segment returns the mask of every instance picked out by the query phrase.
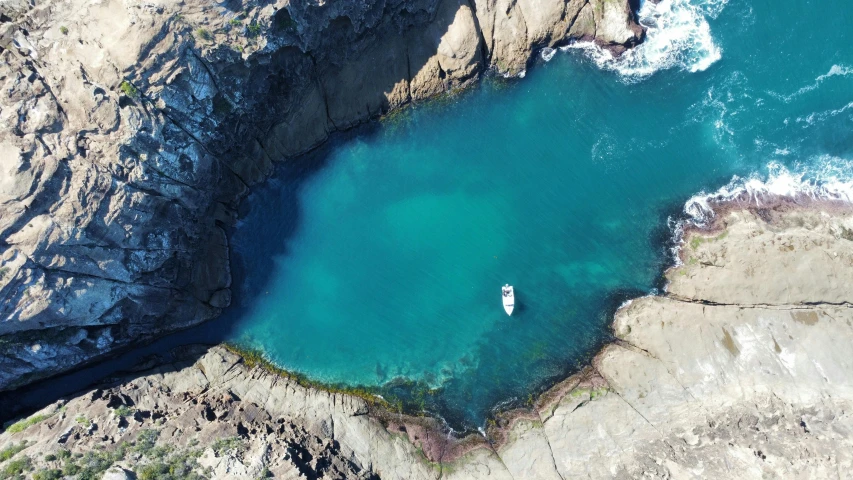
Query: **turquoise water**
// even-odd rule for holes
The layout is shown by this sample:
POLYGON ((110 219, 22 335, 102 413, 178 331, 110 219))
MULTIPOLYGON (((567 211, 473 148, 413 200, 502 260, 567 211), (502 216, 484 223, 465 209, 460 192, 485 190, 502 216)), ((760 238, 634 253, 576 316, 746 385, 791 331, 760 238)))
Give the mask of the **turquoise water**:
POLYGON ((844 193, 853 148, 853 3, 782 0, 711 2, 677 0, 643 8, 644 22, 654 22, 647 45, 618 61, 583 45, 544 56, 521 80, 487 79, 477 88, 446 100, 411 108, 391 118, 334 139, 327 147, 282 167, 275 178, 252 194, 233 240, 237 265, 236 301, 230 312, 232 338, 260 347, 278 364, 322 381, 374 386, 414 381, 440 390, 423 401, 426 408, 450 419, 454 425, 480 426, 490 409, 503 402, 524 402, 530 393, 583 364, 609 337, 610 316, 624 299, 654 291, 669 255, 667 217, 678 217, 686 201, 697 192, 717 190, 736 175, 754 182, 734 182, 729 189, 757 187, 785 193, 811 179, 844 193), (514 284, 519 305, 511 318, 502 311, 500 286, 514 284))

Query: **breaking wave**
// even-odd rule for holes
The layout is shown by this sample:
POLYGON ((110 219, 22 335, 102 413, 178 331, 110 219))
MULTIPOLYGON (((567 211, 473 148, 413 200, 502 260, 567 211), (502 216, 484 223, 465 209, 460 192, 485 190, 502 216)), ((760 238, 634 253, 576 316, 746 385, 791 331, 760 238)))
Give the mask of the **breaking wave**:
POLYGON ((748 177, 734 176, 728 184, 711 193, 701 192, 693 196, 685 202, 681 219, 668 217, 668 224, 673 239, 670 251, 675 267, 682 265, 680 253, 684 243, 684 232, 687 225, 702 227, 708 226, 715 216, 715 207, 728 203, 759 206, 783 199, 798 202, 820 200, 853 203, 853 161, 830 156, 822 156, 816 160, 814 166, 810 167, 797 166, 792 170, 776 162, 772 162, 767 165, 765 174, 754 173, 748 177))
POLYGON ((775 162, 768 163, 766 174, 762 175, 757 173, 745 178, 736 176, 726 185, 711 193, 702 192, 690 198, 684 205, 684 212, 690 222, 696 225, 706 225, 714 216, 714 205, 732 202, 757 205, 759 206, 781 198, 797 201, 808 200, 831 200, 853 203, 853 161, 831 156, 821 156, 808 166, 795 166, 793 170, 775 162))
POLYGON ((639 81, 661 70, 675 68, 691 72, 704 71, 721 58, 722 53, 712 37, 708 20, 717 16, 725 6, 728 0, 663 0, 657 4, 650 1, 644 1, 638 13, 639 23, 648 29, 645 42, 618 57, 590 42, 577 42, 561 48, 561 50, 580 50, 601 68, 615 72, 628 81, 639 81))

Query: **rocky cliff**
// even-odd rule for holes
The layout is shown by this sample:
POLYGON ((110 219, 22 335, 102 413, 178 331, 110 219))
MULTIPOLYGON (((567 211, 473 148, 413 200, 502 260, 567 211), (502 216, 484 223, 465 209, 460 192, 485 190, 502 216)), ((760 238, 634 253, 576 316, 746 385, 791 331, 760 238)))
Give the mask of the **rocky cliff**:
POLYGON ((505 412, 489 427, 486 437, 453 438, 434 420, 404 416, 382 407, 381 402, 311 389, 247 362, 220 347, 195 353, 184 350, 176 362, 58 401, 7 429, 0 437, 0 468, 26 475, 36 471, 97 476, 111 467, 108 478, 128 478, 133 470, 142 478, 157 478, 158 472, 171 472, 172 478, 259 478, 506 479, 639 478, 844 478, 853 464, 853 362, 848 352, 853 334, 850 284, 853 280, 853 213, 825 205, 794 209, 783 206, 776 209, 735 209, 718 216, 715 230, 687 232, 682 253, 683 264, 666 272, 671 284, 667 294, 636 299, 616 312, 613 329, 617 340, 603 349, 586 370, 564 381, 542 395, 530 409, 505 412))
POLYGON ((7 390, 105 356, 110 351, 212 318, 231 302, 227 228, 234 222, 237 203, 250 187, 270 175, 274 164, 321 144, 332 131, 348 128, 403 105, 468 85, 489 68, 512 76, 524 70, 537 48, 588 38, 617 52, 638 42, 643 35, 626 0, 381 0, 315 2, 304 0, 153 1, 113 0, 26 1, 4 0, 0 6, 0 300, 0 390, 7 390))

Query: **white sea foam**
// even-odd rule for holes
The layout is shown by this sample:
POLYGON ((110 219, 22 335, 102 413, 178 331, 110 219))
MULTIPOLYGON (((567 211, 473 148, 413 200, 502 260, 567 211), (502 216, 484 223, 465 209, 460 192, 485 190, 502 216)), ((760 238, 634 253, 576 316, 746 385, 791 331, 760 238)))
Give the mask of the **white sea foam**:
POLYGON ((704 129, 708 129, 715 143, 723 150, 737 149, 736 132, 749 127, 742 124, 749 115, 749 104, 754 102, 752 95, 748 87, 748 83, 745 75, 739 72, 731 72, 713 85, 701 96, 699 100, 690 106, 685 117, 685 124, 699 124, 704 129))
POLYGON ((805 116, 797 117, 796 123, 803 124, 803 129, 813 125, 817 122, 822 122, 830 118, 844 113, 853 108, 853 101, 841 107, 822 112, 815 112, 805 116))
POLYGON ((526 70, 522 70, 518 73, 514 75, 509 73, 500 72, 499 70, 494 70, 498 72, 498 74, 504 78, 508 79, 517 78, 521 79, 525 77, 526 75, 526 70))
POLYGON ((674 245, 671 250, 676 268, 682 264, 679 253, 683 245, 684 226, 688 224, 702 227, 708 225, 715 215, 714 206, 732 202, 759 206, 774 200, 787 199, 794 201, 813 200, 829 200, 849 203, 853 203, 853 161, 831 156, 822 156, 809 163, 811 167, 796 166, 791 170, 776 162, 770 162, 766 168, 767 173, 763 175, 755 173, 746 178, 734 176, 728 184, 711 193, 701 192, 691 197, 683 207, 684 216, 679 219, 668 217, 668 225, 673 236, 674 245))
POLYGON ((853 74, 853 68, 847 66, 841 65, 833 65, 827 74, 822 75, 817 78, 817 81, 820 82, 827 78, 835 76, 847 76, 853 74))
POLYGON ((714 217, 713 205, 729 202, 751 203, 759 206, 772 200, 783 198, 794 200, 808 199, 813 200, 833 200, 853 203, 853 162, 836 157, 822 156, 811 163, 811 167, 797 167, 791 170, 780 164, 773 162, 768 165, 766 175, 754 174, 746 178, 736 176, 726 185, 711 193, 700 192, 692 197, 685 203, 684 212, 688 217, 690 222, 697 225, 704 225, 714 217))
POLYGON ((715 44, 707 19, 716 17, 723 9, 728 0, 664 0, 657 4, 645 0, 638 13, 639 21, 648 31, 644 43, 616 57, 591 42, 577 42, 561 48, 565 50, 581 50, 602 69, 615 71, 628 81, 639 81, 658 71, 673 68, 694 72, 705 70, 722 57, 721 49, 715 44))
POLYGON ((769 92, 770 95, 783 100, 787 103, 799 96, 818 89, 822 83, 834 77, 845 77, 853 75, 853 68, 845 65, 838 65, 836 64, 831 67, 827 73, 818 76, 811 84, 807 85, 788 95, 783 95, 773 92, 769 92))

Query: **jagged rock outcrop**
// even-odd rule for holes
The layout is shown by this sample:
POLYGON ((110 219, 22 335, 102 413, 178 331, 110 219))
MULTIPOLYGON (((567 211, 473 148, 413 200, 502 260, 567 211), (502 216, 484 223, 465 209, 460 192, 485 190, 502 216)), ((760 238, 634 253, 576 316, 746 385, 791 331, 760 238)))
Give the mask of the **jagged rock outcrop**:
POLYGON ((642 40, 644 33, 641 27, 632 20, 634 15, 628 2, 616 0, 605 0, 594 2, 583 0, 474 0, 484 39, 484 45, 493 65, 513 75, 523 71, 535 48, 560 46, 568 38, 583 40, 595 40, 608 44, 615 52, 620 52, 642 40))
POLYGON ((319 3, 286 0, 207 2, 88 0, 30 2, 16 0, 0 3, 0 257, 0 390, 6 390, 107 355, 110 351, 210 319, 231 302, 227 228, 234 223, 236 206, 249 187, 270 175, 274 163, 317 146, 334 130, 348 128, 394 108, 469 84, 491 65, 513 75, 523 69, 536 48, 579 38, 593 39, 617 50, 636 43, 642 35, 625 0, 551 1, 547 10, 522 2, 505 11, 498 4, 475 4, 465 0, 409 0, 319 3), (520 31, 508 19, 525 25, 520 31))
POLYGON ((135 471, 137 475, 158 478, 157 471, 194 470, 208 478, 320 478, 372 479, 371 465, 354 456, 352 449, 334 438, 342 435, 336 424, 359 423, 357 416, 364 413, 361 400, 304 389, 295 383, 270 374, 262 369, 250 369, 241 364, 241 357, 217 347, 206 353, 203 347, 197 352, 184 348, 181 353, 186 359, 164 365, 138 378, 129 378, 118 387, 96 389, 68 402, 57 402, 31 418, 39 420, 18 434, 11 446, 25 446, 20 455, 29 458, 36 449, 43 449, 48 459, 36 467, 42 470, 88 473, 89 478, 121 474, 125 471, 135 471), (64 451, 86 455, 75 458, 64 451))
POLYGON ((614 322, 615 342, 605 347, 587 369, 548 390, 530 409, 505 412, 487 432, 488 440, 476 435, 454 440, 436 421, 397 414, 365 399, 307 388, 258 366, 251 368, 236 355, 218 346, 203 352, 181 352, 199 360, 182 360, 54 403, 0 435, 0 451, 14 452, 9 461, 34 469, 61 469, 83 464, 105 470, 112 464, 142 472, 165 466, 189 469, 211 478, 251 478, 270 471, 277 478, 318 478, 447 479, 688 478, 839 478, 853 466, 853 366, 848 347, 853 338, 851 293, 839 287, 853 283, 853 213, 817 205, 815 209, 734 210, 718 217, 718 231, 688 231, 682 253, 684 264, 667 272, 671 290, 666 295, 638 298, 617 312, 614 322), (699 292, 714 292, 714 300, 699 292))

